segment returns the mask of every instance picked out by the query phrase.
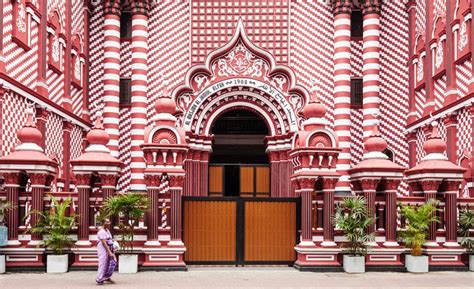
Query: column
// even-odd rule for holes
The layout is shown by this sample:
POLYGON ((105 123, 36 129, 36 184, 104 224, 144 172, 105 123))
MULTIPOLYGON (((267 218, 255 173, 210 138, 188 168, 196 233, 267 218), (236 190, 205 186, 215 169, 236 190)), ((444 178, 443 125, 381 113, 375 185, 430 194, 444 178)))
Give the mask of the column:
POLYGON ((409 161, 409 168, 416 166, 416 158, 417 139, 416 134, 413 130, 413 132, 410 132, 407 136, 408 147, 409 161))
POLYGON ((46 124, 48 120, 49 115, 49 111, 44 107, 40 106, 36 106, 36 124, 38 129, 41 133, 43 135, 40 146, 44 149, 47 147, 45 145, 46 141, 46 124))
MULTIPOLYGON (((64 59, 64 93, 62 103, 63 108, 69 111, 72 111, 71 84, 71 49, 72 45, 71 40, 71 35, 72 31, 71 26, 71 15, 72 11, 71 0, 65 0, 65 27, 66 45, 64 59)), ((65 184, 65 190, 69 186, 65 184)), ((70 179, 67 175, 65 179, 70 179)))
POLYGON ((104 3, 104 58, 104 96, 103 121, 104 127, 110 138, 108 146, 113 157, 118 157, 119 119, 119 103, 120 81, 120 17, 121 13, 120 8, 120 1, 109 0, 104 3))
POLYGON ((277 151, 272 151, 268 153, 269 157, 270 165, 270 181, 271 179, 270 186, 270 193, 271 197, 279 197, 280 193, 279 180, 278 180, 280 172, 280 168, 279 155, 277 151))
POLYGON ((193 171, 193 160, 192 156, 193 154, 193 150, 189 149, 187 157, 184 163, 184 169, 188 177, 185 180, 184 195, 187 196, 192 196, 192 180, 195 179, 193 171))
POLYGON ((132 55, 131 60, 132 64, 131 91, 131 163, 131 191, 142 191, 146 190, 143 174, 145 168, 145 164, 143 158, 143 153, 140 146, 144 141, 143 139, 145 126, 147 125, 147 74, 148 68, 147 61, 148 47, 147 43, 148 35, 148 9, 147 1, 131 1, 131 5, 133 13, 132 20, 132 55))
POLYGON ((182 193, 184 182, 185 176, 181 175, 168 175, 169 179, 171 198, 171 240, 167 245, 174 246, 183 246, 181 233, 182 227, 181 220, 182 222, 182 193))
POLYGON ((47 69, 47 41, 48 37, 47 32, 47 20, 48 14, 47 5, 47 1, 38 1, 39 9, 41 16, 38 33, 38 74, 37 78, 36 91, 41 95, 46 98, 48 98, 48 88, 46 83, 47 75, 46 77, 47 69))
POLYGON ((147 246, 158 246, 161 244, 158 240, 158 229, 160 225, 160 212, 159 205, 160 207, 159 198, 159 188, 161 180, 161 175, 156 174, 152 175, 146 174, 145 178, 147 189, 147 194, 149 199, 150 207, 146 214, 147 230, 147 242, 144 244, 147 246))
POLYGON ((406 5, 406 9, 408 13, 409 31, 408 47, 409 51, 409 60, 408 64, 409 72, 409 79, 410 79, 408 84, 409 88, 409 112, 408 116, 407 123, 411 123, 416 120, 415 95, 415 72, 414 65, 412 64, 414 53, 415 42, 416 36, 416 0, 409 0, 406 5))
POLYGON ((364 179, 360 181, 363 191, 364 197, 366 200, 369 217, 374 219, 374 223, 370 226, 368 227, 367 232, 370 234, 375 232, 375 212, 376 214, 375 208, 376 210, 375 202, 376 192, 377 186, 379 182, 379 179, 364 179))
POLYGON ((444 103, 445 106, 453 102, 458 99, 458 94, 456 80, 455 48, 455 42, 453 32, 451 28, 451 24, 453 20, 454 7, 455 1, 445 1, 446 5, 446 78, 446 95, 444 103))
POLYGON ((450 114, 449 116, 448 114, 444 120, 444 122, 446 130, 447 156, 450 162, 457 163, 457 148, 456 144, 457 136, 457 115, 455 114, 450 114))
POLYGON ((334 113, 335 121, 334 126, 335 132, 338 138, 339 146, 342 150, 338 158, 336 167, 341 176, 337 185, 336 190, 350 192, 349 176, 347 171, 350 167, 350 128, 351 124, 350 117, 350 105, 351 101, 350 96, 351 73, 350 60, 351 14, 351 1, 339 0, 335 2, 333 11, 335 16, 334 23, 334 104, 335 102, 334 113))
POLYGON ((70 150, 71 142, 71 133, 74 126, 70 121, 64 120, 63 123, 63 169, 62 167, 64 182, 64 191, 69 193, 70 189, 70 180, 71 182, 70 173, 70 154, 71 148, 70 150))
MULTIPOLYGON (((31 207, 32 211, 43 212, 44 208, 44 193, 46 186, 48 180, 50 180, 49 176, 45 173, 30 173, 28 175, 31 182, 32 192, 32 202, 31 207)), ((38 233, 34 233, 31 237, 32 237, 28 245, 36 245, 40 244, 40 240, 42 240, 42 236, 38 233)), ((30 223, 33 228, 39 220, 39 215, 36 214, 32 214, 30 223)))
MULTIPOLYGON (((470 82, 468 95, 474 95, 474 65, 472 65, 471 73, 471 77, 470 82)), ((470 44, 471 42, 471 56, 473 55, 474 55, 474 39, 471 39, 470 44)), ((473 37, 472 34, 474 30, 474 22, 471 18, 471 38, 473 37)), ((471 13, 474 13, 474 1, 470 1, 471 3, 471 13)), ((474 59, 471 57, 472 64, 473 62, 474 64, 474 59)), ((474 122, 473 125, 474 127, 474 122)), ((474 135, 474 130, 473 133, 474 135)))
MULTIPOLYGON (((436 195, 441 181, 435 180, 425 180, 427 181, 422 181, 421 184, 424 194, 425 198, 425 202, 431 199, 435 199, 436 201, 436 195)), ((429 230, 428 235, 426 246, 438 246, 437 242, 436 241, 437 223, 435 222, 431 222, 429 226, 429 230)))
POLYGON ((334 241, 334 227, 333 223, 334 209, 334 193, 338 179, 336 178, 324 178, 323 181, 323 239, 322 246, 336 246, 336 243, 334 241))
POLYGON ((101 174, 100 175, 102 192, 104 201, 114 196, 116 191, 117 174, 113 173, 107 174, 103 173, 101 174))
POLYGON ((312 239, 312 193, 314 192, 314 188, 316 179, 303 177, 304 178, 297 179, 298 183, 298 187, 297 192, 301 197, 301 241, 298 246, 314 246, 314 243, 312 239))
POLYGON ((89 4, 86 0, 83 5, 83 18, 84 40, 83 38, 84 43, 84 47, 85 61, 83 69, 83 83, 82 98, 83 96, 82 118, 87 121, 90 121, 89 100, 88 94, 89 94, 88 87, 89 89, 89 80, 90 62, 89 58, 90 58, 89 52, 90 40, 89 28, 90 18, 91 12, 89 8, 89 4))
POLYGON ((445 194, 445 209, 446 231, 446 241, 443 246, 452 247, 458 247, 459 245, 457 241, 457 197, 459 190, 460 184, 460 180, 446 180, 447 184, 445 194))
POLYGON ((209 165, 209 161, 210 153, 206 151, 202 151, 201 156, 200 167, 201 165, 201 180, 200 178, 201 186, 201 191, 200 196, 208 196, 208 179, 209 165))
POLYGON ((398 187, 400 183, 400 180, 386 180, 385 193, 385 241, 383 245, 386 247, 395 246, 400 246, 396 240, 397 235, 397 193, 398 187))
MULTIPOLYGON (((117 176, 114 172, 110 174, 100 174, 103 202, 112 197, 115 195, 116 191, 117 176)), ((111 224, 111 231, 113 235, 115 232, 114 228, 117 223, 117 218, 113 215, 110 219, 112 226, 111 224)))
POLYGON ((92 244, 89 240, 89 227, 90 221, 89 214, 90 208, 89 199, 91 187, 90 185, 92 174, 79 174, 75 173, 74 177, 76 181, 76 186, 78 194, 78 231, 78 240, 76 243, 77 246, 89 246, 92 244))
POLYGON ((8 230, 8 245, 18 245, 22 244, 18 240, 19 213, 19 198, 20 176, 20 172, 11 172, 7 173, 3 173, 4 181, 5 182, 6 200, 12 204, 13 208, 6 213, 6 219, 8 230))
MULTIPOLYGON (((4 73, 6 72, 5 65, 5 58, 3 54, 3 41, 0 41, 0 73, 4 73)), ((4 12, 4 1, 0 1, 0 14, 3 18, 4 12)), ((3 21, 0 21, 0 35, 4 36, 4 26, 3 21)))
POLYGON ((283 151, 279 151, 279 160, 280 158, 279 166, 280 164, 279 173, 279 187, 280 197, 290 197, 289 195, 290 191, 289 184, 289 179, 291 175, 288 170, 290 161, 289 162, 288 151, 286 150, 281 150, 283 151))
POLYGON ((425 85, 426 97, 426 101, 424 110, 422 115, 427 115, 434 110, 435 106, 434 97, 434 83, 432 78, 433 74, 433 55, 431 47, 432 33, 433 9, 433 1, 426 0, 426 5, 425 38, 425 44, 426 56, 424 66, 425 85))
POLYGON ((380 19, 381 1, 365 0, 362 1, 363 23, 363 132, 364 140, 371 135, 372 127, 373 123, 380 114, 379 108, 380 102, 380 78, 379 74, 380 70, 380 19))

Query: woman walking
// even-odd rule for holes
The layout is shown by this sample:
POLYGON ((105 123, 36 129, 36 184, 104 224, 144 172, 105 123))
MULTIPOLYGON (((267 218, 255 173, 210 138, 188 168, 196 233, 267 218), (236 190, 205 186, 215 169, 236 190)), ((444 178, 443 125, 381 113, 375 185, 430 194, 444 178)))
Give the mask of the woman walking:
POLYGON ((112 236, 109 229, 111 223, 109 219, 104 219, 102 226, 98 232, 97 237, 98 241, 97 245, 98 259, 98 272, 96 280, 97 285, 102 285, 106 282, 114 283, 112 282, 111 277, 115 269, 117 262, 116 257, 114 253, 113 241, 112 236))

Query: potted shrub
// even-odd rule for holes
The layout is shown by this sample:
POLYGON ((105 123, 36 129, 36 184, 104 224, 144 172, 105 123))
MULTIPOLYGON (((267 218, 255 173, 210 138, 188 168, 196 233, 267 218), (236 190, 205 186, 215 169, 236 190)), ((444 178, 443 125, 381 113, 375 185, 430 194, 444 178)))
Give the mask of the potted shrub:
POLYGON ((424 273, 428 272, 428 256, 422 255, 422 246, 426 243, 428 234, 429 224, 432 222, 438 221, 438 217, 436 215, 437 207, 437 200, 431 199, 421 206, 418 207, 406 205, 402 205, 401 209, 401 213, 406 219, 407 223, 405 231, 400 232, 401 239, 411 250, 411 254, 405 256, 405 265, 408 272, 419 273, 424 273))
POLYGON ((337 206, 334 221, 335 225, 340 229, 344 231, 344 234, 347 239, 347 243, 344 245, 343 266, 346 273, 361 273, 365 272, 365 256, 367 253, 367 243, 374 240, 373 234, 368 234, 367 231, 368 227, 374 223, 374 219, 369 216, 366 199, 360 196, 355 197, 345 198, 342 203, 337 206))
POLYGON ((466 208, 461 210, 459 216, 459 222, 458 233, 462 236, 461 245, 466 248, 466 251, 469 255, 469 271, 474 271, 474 239, 469 238, 469 234, 470 230, 474 229, 474 211, 466 208))
MULTIPOLYGON (((8 235, 8 231, 4 221, 6 212, 14 208, 12 203, 2 199, 1 201, 0 199, 0 246, 6 246, 7 244, 8 235)), ((5 273, 6 269, 6 264, 5 255, 1 253, 0 254, 0 274, 1 274, 5 273)))
POLYGON ((138 255, 134 253, 133 245, 134 239, 134 229, 148 208, 148 199, 146 195, 138 193, 125 193, 113 197, 106 200, 102 208, 102 217, 113 218, 118 219, 118 225, 122 236, 118 240, 120 244, 119 267, 119 273, 136 273, 138 270, 138 255))
POLYGON ((67 210, 72 200, 68 198, 64 201, 60 203, 52 196, 50 196, 53 206, 50 210, 45 210, 44 212, 34 211, 29 214, 37 214, 39 217, 37 224, 29 229, 28 232, 34 234, 36 233, 44 236, 42 244, 47 250, 51 250, 53 254, 47 254, 47 273, 64 273, 68 271, 68 254, 64 251, 74 245, 74 241, 69 235, 75 223, 75 215, 73 214, 69 216, 67 214, 67 210))

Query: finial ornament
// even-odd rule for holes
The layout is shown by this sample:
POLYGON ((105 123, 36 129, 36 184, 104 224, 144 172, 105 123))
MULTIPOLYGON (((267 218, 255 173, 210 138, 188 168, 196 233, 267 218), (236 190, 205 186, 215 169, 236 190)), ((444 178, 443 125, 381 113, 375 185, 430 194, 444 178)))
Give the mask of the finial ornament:
POLYGON ((364 143, 364 147, 366 151, 362 159, 389 159, 383 152, 388 146, 387 142, 383 139, 381 134, 379 130, 379 126, 380 122, 375 113, 374 115, 373 126, 371 135, 367 139, 364 143))
POLYGON ((423 145, 423 149, 426 151, 426 156, 422 160, 447 160, 447 158, 444 154, 447 148, 447 143, 440 137, 438 130, 438 122, 436 121, 431 122, 432 130, 431 134, 428 138, 423 145))

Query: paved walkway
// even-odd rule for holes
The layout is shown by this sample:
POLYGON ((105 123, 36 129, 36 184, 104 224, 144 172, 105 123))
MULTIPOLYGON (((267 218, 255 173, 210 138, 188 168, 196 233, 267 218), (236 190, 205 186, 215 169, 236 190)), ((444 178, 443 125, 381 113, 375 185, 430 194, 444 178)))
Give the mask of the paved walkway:
POLYGON ((94 284, 95 272, 74 272, 63 274, 26 273, 11 273, 4 275, 0 275, 0 289, 43 288, 135 288, 143 289, 148 288, 204 288, 209 289, 232 288, 361 288, 474 288, 474 273, 468 272, 432 272, 428 274, 393 273, 370 273, 360 274, 299 272, 291 268, 278 268, 192 268, 187 272, 141 272, 137 274, 126 275, 117 273, 112 277, 117 283, 99 287, 94 284))

